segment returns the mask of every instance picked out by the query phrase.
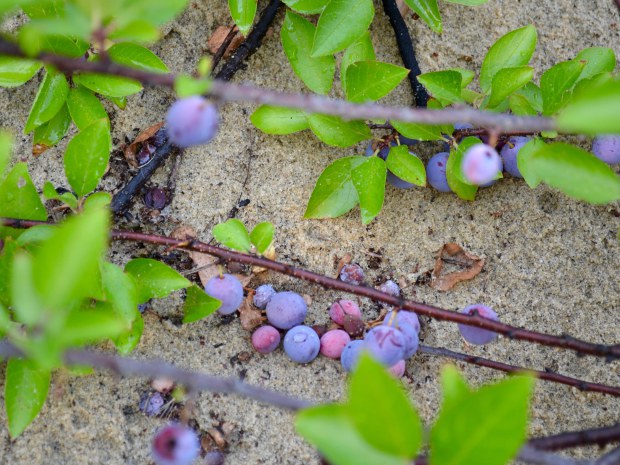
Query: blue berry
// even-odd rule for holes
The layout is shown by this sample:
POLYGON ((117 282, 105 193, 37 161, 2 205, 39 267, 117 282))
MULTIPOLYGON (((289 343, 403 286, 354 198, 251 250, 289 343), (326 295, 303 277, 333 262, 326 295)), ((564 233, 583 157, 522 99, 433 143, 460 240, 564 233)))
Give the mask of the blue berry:
POLYGON ((364 272, 360 265, 352 263, 344 265, 340 272, 339 276, 341 281, 348 283, 357 285, 361 284, 364 280, 364 272))
POLYGON ((159 414, 165 402, 163 396, 158 392, 151 393, 145 392, 141 397, 139 405, 139 409, 147 416, 155 416, 159 414))
POLYGON ((446 172, 447 163, 449 156, 449 152, 441 152, 434 155, 427 163, 426 170, 427 181, 432 187, 441 192, 451 192, 452 190, 448 184, 446 172))
POLYGON ((404 334, 394 327, 381 325, 373 328, 367 332, 364 338, 364 348, 377 360, 388 367, 393 365, 404 357, 406 346, 406 342, 404 334))
POLYGON ((530 141, 533 140, 529 137, 517 136, 511 136, 501 150, 500 154, 503 160, 504 170, 514 177, 522 178, 523 177, 518 167, 517 160, 518 154, 522 147, 530 141))
POLYGON ((353 340, 345 346, 341 354, 341 363, 346 372, 350 372, 354 369, 361 352, 364 346, 363 340, 353 340))
POLYGON ((205 292, 209 295, 223 302, 218 310, 219 314, 227 315, 237 311, 243 300, 243 287, 240 281, 235 276, 228 274, 224 274, 213 277, 209 280, 205 286, 205 292))
POLYGON ((223 465, 225 461, 224 455, 220 451, 214 450, 206 453, 204 461, 204 465, 223 465))
POLYGON ((255 330, 251 338, 253 347, 260 353, 266 354, 271 352, 276 349, 280 342, 281 337, 279 331, 272 326, 266 325, 255 330))
POLYGON ((397 283, 396 283, 392 280, 387 280, 378 287, 378 289, 382 292, 386 293, 395 297, 399 297, 400 295, 400 288, 397 283))
POLYGON ((604 135, 596 137, 593 141, 592 151, 597 158, 611 165, 620 163, 620 135, 604 135))
POLYGON ((285 353, 294 361, 298 363, 309 363, 317 357, 320 349, 320 340, 317 334, 311 327, 300 325, 292 328, 285 334, 283 345, 285 353))
POLYGON ((266 307, 267 318, 270 323, 277 328, 284 329, 288 329, 300 324, 304 321, 307 311, 307 306, 305 301, 299 294, 289 291, 276 293, 270 300, 266 307))
POLYGON ((484 144, 476 144, 469 148, 464 154, 462 162, 462 167, 463 173, 466 179, 473 184, 481 186, 489 185, 489 183, 493 183, 496 177, 502 170, 502 161, 496 150, 491 146, 484 144))
MULTIPOLYGON (((474 345, 482 345, 492 342, 497 337, 497 333, 488 330, 462 324, 457 324, 462 337, 468 343, 474 345)), ((497 313, 487 306, 480 304, 475 304, 467 307, 459 312, 470 315, 477 313, 480 316, 494 321, 498 321, 498 317, 497 313)))
POLYGON ((398 326, 398 330, 403 334, 405 341, 405 348, 403 358, 407 359, 413 356, 417 352, 419 345, 419 341, 418 330, 411 325, 406 323, 403 323, 398 326))
POLYGON ((158 465, 189 465, 198 457, 200 449, 199 439, 194 430, 176 423, 171 423, 159 430, 154 437, 151 450, 154 462, 158 465))
POLYGON ((395 364, 390 367, 388 371, 395 377, 398 378, 402 378, 405 372, 406 366, 405 362, 404 360, 400 360, 395 364))
POLYGON ((411 139, 401 134, 398 134, 398 138, 400 143, 403 145, 412 146, 412 145, 416 145, 419 141, 415 139, 411 139))
POLYGON ((334 329, 326 332, 320 339, 320 353, 329 358, 336 359, 340 359, 344 347, 351 342, 350 336, 345 331, 338 329, 334 329))
POLYGON ((166 118, 166 126, 170 141, 177 146, 183 148, 207 143, 216 135, 219 123, 219 118, 216 106, 200 96, 194 96, 178 100, 169 108, 166 118))
MULTIPOLYGON (((386 181, 393 186, 397 188, 404 189, 408 189, 414 186, 414 184, 405 181, 398 177, 388 170, 387 173, 386 181)), ((384 147, 379 151, 378 156, 385 161, 387 160, 389 153, 390 147, 384 147)), ((372 143, 367 146, 366 152, 366 156, 371 156, 375 153, 373 152, 372 143)), ((393 141, 390 146, 396 146, 397 144, 393 141)))
POLYGON ((253 298, 253 304, 260 309, 264 309, 273 296, 276 292, 272 286, 268 284, 263 284, 256 289, 253 298))
POLYGON ((382 324, 394 326, 398 329, 401 324, 410 324, 419 334, 420 328, 420 324, 419 319, 416 313, 411 311, 403 310, 399 310, 394 317, 393 310, 387 313, 382 324))

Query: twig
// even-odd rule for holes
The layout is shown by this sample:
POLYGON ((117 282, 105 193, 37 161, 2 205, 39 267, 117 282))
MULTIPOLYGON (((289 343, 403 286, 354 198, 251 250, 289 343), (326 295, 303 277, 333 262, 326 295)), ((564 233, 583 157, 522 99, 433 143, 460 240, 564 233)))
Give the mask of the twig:
MULTIPOLYGON (((75 365, 88 366, 111 371, 121 376, 152 378, 166 378, 174 380, 185 387, 190 391, 197 392, 206 391, 235 394, 286 409, 297 410, 314 405, 314 403, 303 399, 293 397, 279 392, 248 384, 235 377, 219 377, 203 373, 186 370, 159 360, 139 360, 86 350, 73 349, 66 352, 63 359, 67 365, 75 365)), ((5 340, 0 342, 0 357, 8 358, 21 356, 20 350, 5 340)))
MULTIPOLYGON (((591 343, 567 335, 557 336, 516 327, 482 317, 476 314, 472 315, 451 311, 394 296, 366 286, 351 284, 287 264, 252 255, 225 249, 195 240, 184 241, 164 236, 121 230, 112 230, 110 234, 112 240, 136 241, 195 251, 218 257, 223 260, 261 267, 320 285, 327 288, 361 296, 436 319, 478 327, 502 334, 508 338, 527 341, 543 345, 573 350, 579 353, 605 357, 611 360, 620 358, 620 345, 610 345, 591 343)), ((27 228, 43 224, 51 224, 44 222, 0 217, 0 224, 16 228, 27 228)))
POLYGON ((579 431, 566 432, 551 436, 529 439, 528 444, 537 449, 549 451, 553 451, 587 445, 597 445, 601 447, 609 443, 620 441, 620 423, 611 426, 579 431))
POLYGON ((238 32, 237 28, 233 26, 230 29, 224 40, 218 49, 212 60, 212 75, 219 63, 222 58, 238 32))
POLYGON ((225 64, 222 68, 216 75, 216 79, 220 79, 224 81, 230 80, 246 59, 255 52, 260 45, 275 17, 278 10, 283 3, 279 0, 272 0, 264 10, 260 18, 246 39, 239 47, 235 53, 225 64))
POLYGON ((594 465, 616 465, 620 464, 620 447, 618 447, 605 454, 595 461, 594 465))
MULTIPOLYGON (((517 460, 534 465, 592 465, 592 462, 588 461, 571 459, 545 451, 536 449, 530 446, 526 443, 519 452, 515 460, 517 460)), ((427 456, 420 456, 410 465, 428 465, 429 461, 427 456)))
MULTIPOLYGON (((465 107, 458 107, 439 110, 381 105, 373 103, 363 104, 356 104, 340 100, 334 100, 324 96, 305 94, 293 94, 219 80, 214 80, 208 94, 224 101, 243 101, 259 104, 264 104, 303 109, 309 112, 339 116, 348 120, 390 120, 437 125, 467 122, 477 126, 486 127, 505 132, 510 131, 552 131, 557 129, 555 120, 549 117, 502 114, 465 107)), ((35 58, 45 63, 53 65, 61 71, 69 73, 79 71, 116 75, 135 79, 146 85, 162 86, 172 88, 176 78, 176 74, 166 73, 159 74, 124 66, 111 62, 82 61, 48 53, 42 53, 35 58)), ((0 55, 23 57, 26 56, 16 44, 0 39, 0 55)))
POLYGON ((383 0, 383 7, 386 14, 394 31, 399 51, 405 68, 410 70, 408 77, 412 90, 414 99, 416 106, 422 108, 427 106, 427 102, 429 97, 424 87, 420 83, 416 77, 422 73, 415 55, 414 46, 406 24, 400 12, 395 0, 383 0))

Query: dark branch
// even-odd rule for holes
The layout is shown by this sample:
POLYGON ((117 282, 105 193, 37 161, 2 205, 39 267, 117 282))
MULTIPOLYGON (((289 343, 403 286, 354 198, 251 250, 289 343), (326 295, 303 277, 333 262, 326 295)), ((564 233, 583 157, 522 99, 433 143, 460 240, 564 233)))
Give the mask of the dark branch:
POLYGON ((620 447, 617 447, 606 454, 600 457, 593 465, 616 465, 620 464, 620 447))
POLYGON ((530 439, 527 443, 533 447, 540 450, 554 451, 581 446, 592 445, 596 445, 601 447, 612 442, 620 442, 620 423, 611 426, 581 431, 567 432, 556 435, 530 439))
POLYGON ((427 106, 427 102, 429 97, 425 89, 416 78, 422 73, 416 58, 414 46, 406 24, 399 10, 395 0, 383 0, 383 7, 386 14, 394 31, 398 47, 403 63, 406 68, 410 70, 408 77, 412 90, 416 106, 422 108, 427 106))
POLYGON ((231 27, 228 33, 213 58, 211 66, 212 66, 212 70, 211 75, 213 75, 215 70, 225 53, 228 48, 237 34, 239 30, 235 27, 231 27))
MULTIPOLYGON (((499 333, 510 339, 522 340, 548 346, 573 350, 578 353, 606 357, 611 360, 620 357, 620 345, 608 345, 592 343, 565 335, 559 336, 528 330, 478 316, 460 313, 393 296, 370 287, 351 284, 316 273, 264 258, 225 249, 195 240, 185 241, 164 236, 119 230, 114 230, 110 232, 112 240, 125 240, 142 242, 195 251, 218 257, 223 260, 261 267, 320 285, 326 288, 337 290, 367 298, 436 319, 444 321, 449 321, 482 328, 499 333)), ((0 224, 17 228, 25 228, 50 223, 9 218, 0 218, 0 224)))

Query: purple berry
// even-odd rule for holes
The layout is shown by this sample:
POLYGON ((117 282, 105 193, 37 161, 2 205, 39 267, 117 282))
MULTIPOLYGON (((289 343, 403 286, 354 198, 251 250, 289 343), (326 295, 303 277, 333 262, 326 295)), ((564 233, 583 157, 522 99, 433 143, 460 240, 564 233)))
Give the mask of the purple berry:
POLYGON ((392 280, 387 280, 387 281, 381 284, 378 288, 379 291, 386 293, 395 297, 399 297, 400 295, 400 288, 397 283, 396 283, 392 280))
POLYGON ((404 374, 405 373, 406 365, 404 360, 400 360, 395 364, 391 366, 388 370, 393 376, 397 378, 401 378, 404 374))
POLYGON ((220 451, 214 450, 215 451, 210 451, 205 455, 204 464, 205 465, 223 465, 225 461, 224 455, 220 451))
POLYGON ((178 100, 172 104, 168 111, 166 118, 166 125, 170 141, 177 146, 183 148, 208 143, 216 135, 219 122, 218 112, 216 106, 200 96, 194 96, 178 100))
POLYGON ((394 327, 399 328, 401 324, 406 324, 411 325, 419 334, 420 328, 420 324, 419 319, 416 313, 410 311, 404 310, 400 310, 394 315, 393 311, 388 312, 385 317, 383 323, 385 325, 396 326, 394 327))
POLYGON ((363 270, 360 265, 352 263, 350 264, 344 265, 340 273, 340 279, 344 282, 357 285, 361 284, 364 280, 364 274, 363 270))
POLYGON ((256 289, 253 298, 253 304, 260 309, 264 309, 273 296, 276 292, 272 286, 268 284, 263 284, 256 289))
POLYGON ((155 416, 159 414, 165 402, 163 396, 158 392, 151 393, 145 392, 141 397, 139 405, 139 409, 148 417, 155 416))
POLYGON ((503 160, 504 170, 514 177, 522 178, 517 162, 517 157, 519 152, 523 146, 533 139, 529 137, 517 136, 511 136, 501 149, 500 154, 503 160))
POLYGON ((383 326, 376 326, 366 333, 364 340, 364 348, 377 360, 386 366, 390 366, 394 364, 398 361, 404 358, 406 343, 405 337, 402 332, 395 328, 390 326, 383 326))
POLYGON ((253 347, 259 352, 263 354, 269 353, 276 349, 280 342, 280 334, 276 328, 266 325, 255 330, 251 338, 253 347))
POLYGON ((345 346, 351 342, 350 336, 343 330, 336 329, 326 332, 320 339, 320 353, 328 358, 339 359, 345 346))
POLYGON ((225 315, 231 314, 237 310, 243 301, 243 287, 240 281, 235 276, 228 274, 224 274, 213 277, 209 280, 205 286, 205 292, 209 295, 221 301, 222 304, 218 310, 219 313, 225 315))
MULTIPOLYGON (((482 345, 492 342, 497 337, 497 333, 476 327, 462 324, 458 324, 459 331, 466 342, 473 345, 482 345)), ((475 304, 467 307, 459 312, 462 313, 472 315, 476 313, 480 316, 494 321, 498 321, 498 317, 497 313, 487 306, 480 304, 475 304)))
POLYGON ((399 324, 398 330, 403 334, 405 341, 404 359, 407 359, 413 356, 417 351, 419 346, 419 342, 418 331, 412 325, 405 323, 399 324))
MULTIPOLYGON (((405 181, 398 177, 388 170, 387 173, 386 181, 390 184, 397 188, 408 189, 414 186, 414 184, 405 181)), ((384 147, 379 151, 378 156, 385 161, 387 160, 389 153, 390 147, 384 147)), ((367 156, 371 156, 375 153, 370 143, 367 147, 365 154, 367 156)), ((390 146, 396 146, 397 144, 393 141, 390 146)))
POLYGON ((332 320, 339 325, 343 326, 344 324, 345 315, 350 315, 356 317, 361 318, 361 312, 359 307, 357 303, 353 301, 345 299, 341 299, 333 303, 329 311, 329 315, 332 320))
POLYGON ((147 207, 152 209, 161 210, 166 206, 167 200, 166 192, 160 188, 153 188, 148 190, 144 197, 144 202, 147 207))
POLYGON ((434 155, 427 163, 426 170, 427 181, 432 187, 441 192, 451 192, 452 190, 448 184, 446 172, 447 163, 449 156, 449 152, 441 152, 434 155))
POLYGON ((399 133, 398 136, 398 138, 401 144, 403 145, 412 146, 410 145, 415 145, 419 142, 418 140, 409 138, 399 133))
POLYGON ((456 130, 473 129, 473 125, 472 125, 469 123, 458 123, 454 124, 454 129, 456 130))
POLYGON ((605 135, 596 137, 593 141, 592 151, 595 156, 601 160, 611 165, 620 163, 620 135, 605 135))
POLYGON ((289 291, 276 293, 266 305, 266 312, 268 321, 277 328, 282 329, 288 329, 300 324, 304 321, 307 311, 307 306, 305 301, 299 294, 289 291))
POLYGON ((320 348, 320 340, 317 334, 311 327, 300 325, 292 328, 285 334, 283 345, 285 353, 294 361, 298 363, 308 363, 318 356, 320 348))
POLYGON ((364 346, 363 340, 353 340, 345 346, 342 352, 341 357, 341 363, 346 372, 350 372, 354 369, 361 352, 364 346))
POLYGON ((152 454, 154 462, 158 465, 189 465, 197 458, 200 450, 200 446, 198 437, 194 430, 189 428, 175 423, 171 423, 159 430, 155 435, 152 445, 152 454))
POLYGON ((463 173, 466 179, 473 184, 481 186, 488 185, 493 182, 502 169, 502 161, 496 150, 491 146, 484 144, 476 144, 469 148, 464 154, 462 162, 462 167, 463 173))

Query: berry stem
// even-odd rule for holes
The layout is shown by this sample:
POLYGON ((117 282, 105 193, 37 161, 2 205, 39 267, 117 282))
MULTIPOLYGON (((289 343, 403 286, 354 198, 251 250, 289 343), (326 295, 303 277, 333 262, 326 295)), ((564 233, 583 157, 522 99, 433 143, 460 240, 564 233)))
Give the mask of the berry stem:
MULTIPOLYGON (((578 353, 604 357, 611 361, 620 358, 620 345, 609 345, 592 343, 565 335, 558 336, 516 327, 479 316, 460 313, 390 295, 373 288, 360 285, 351 284, 287 264, 248 254, 228 250, 196 240, 185 241, 165 236, 122 230, 112 230, 109 237, 113 240, 136 241, 195 251, 218 257, 224 260, 261 267, 320 285, 324 287, 353 294, 400 308, 443 321, 448 321, 481 328, 496 332, 510 339, 522 340, 548 346, 573 350, 578 353)), ((0 224, 16 228, 28 228, 39 225, 54 223, 0 217, 0 224)))

